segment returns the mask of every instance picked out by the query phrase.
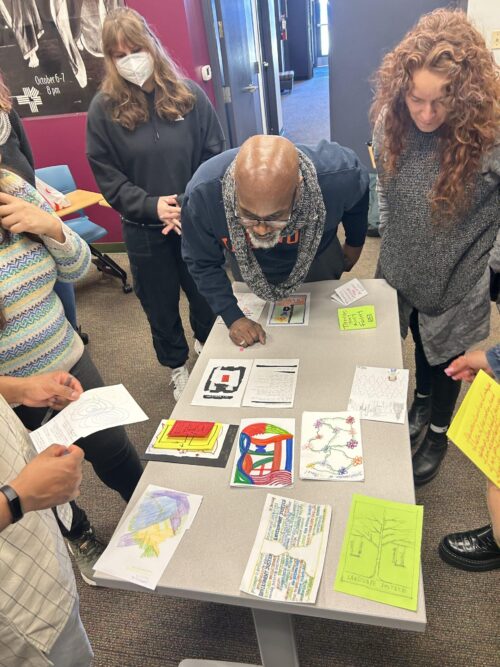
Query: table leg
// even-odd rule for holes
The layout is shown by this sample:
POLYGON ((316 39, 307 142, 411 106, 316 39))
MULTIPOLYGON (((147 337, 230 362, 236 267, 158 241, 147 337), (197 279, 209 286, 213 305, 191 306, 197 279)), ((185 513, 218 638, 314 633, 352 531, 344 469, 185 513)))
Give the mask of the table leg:
POLYGON ((299 662, 297 654, 291 615, 284 613, 257 609, 253 609, 252 611, 261 657, 263 667, 299 667, 299 662))

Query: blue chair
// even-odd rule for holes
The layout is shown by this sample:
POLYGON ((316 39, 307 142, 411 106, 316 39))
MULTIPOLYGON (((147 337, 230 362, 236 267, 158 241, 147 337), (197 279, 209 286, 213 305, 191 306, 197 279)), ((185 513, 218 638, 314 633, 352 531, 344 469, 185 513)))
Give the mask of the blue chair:
MULTIPOLYGON (((69 227, 89 244, 95 266, 100 271, 119 278, 122 282, 122 288, 125 293, 132 292, 132 287, 128 284, 127 274, 109 255, 102 253, 92 244, 107 234, 107 230, 93 222, 80 210, 77 217, 63 220, 69 227)), ((76 189, 76 185, 68 165, 57 165, 34 170, 37 175, 42 180, 64 194, 71 192, 76 189)))

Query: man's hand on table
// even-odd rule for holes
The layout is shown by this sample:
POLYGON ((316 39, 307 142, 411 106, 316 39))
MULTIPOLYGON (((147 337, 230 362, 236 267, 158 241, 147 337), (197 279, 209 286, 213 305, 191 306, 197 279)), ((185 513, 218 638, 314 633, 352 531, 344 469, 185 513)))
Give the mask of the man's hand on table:
POLYGON ((246 317, 242 317, 234 322, 229 328, 229 337, 235 345, 242 347, 247 347, 252 345, 257 342, 265 345, 266 339, 266 333, 260 324, 246 317))

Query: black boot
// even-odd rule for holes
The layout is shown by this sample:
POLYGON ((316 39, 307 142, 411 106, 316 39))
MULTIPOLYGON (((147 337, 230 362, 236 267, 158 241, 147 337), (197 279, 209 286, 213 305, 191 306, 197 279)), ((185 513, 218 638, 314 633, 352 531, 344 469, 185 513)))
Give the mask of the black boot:
POLYGON ((500 548, 496 543, 493 536, 492 527, 489 525, 482 528, 466 532, 450 534, 444 537, 439 546, 439 555, 444 561, 453 566, 462 569, 470 571, 485 571, 500 568, 500 548))
POLYGON ((435 433, 429 428, 422 443, 413 456, 412 460, 414 481, 416 487, 422 485, 433 479, 436 475, 440 465, 446 453, 448 443, 447 438, 445 433, 435 433))
POLYGON ((419 442, 430 422, 431 408, 431 396, 422 397, 417 397, 416 393, 408 415, 410 440, 413 447, 419 442))

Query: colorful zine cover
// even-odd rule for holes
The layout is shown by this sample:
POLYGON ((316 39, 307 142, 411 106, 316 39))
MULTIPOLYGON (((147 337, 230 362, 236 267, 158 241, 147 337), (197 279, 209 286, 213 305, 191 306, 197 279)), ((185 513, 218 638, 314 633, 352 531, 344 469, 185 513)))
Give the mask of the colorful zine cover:
POLYGON ((251 554, 244 573, 240 588, 243 592, 263 598, 277 601, 315 604, 323 569, 331 519, 331 509, 329 505, 314 504, 268 494, 251 554))
POLYGON ((448 431, 447 435, 496 486, 500 488, 500 385, 483 371, 480 371, 470 387, 448 431))
POLYGON ((118 527, 105 550, 96 563, 95 570, 142 586, 154 590, 160 578, 181 540, 186 530, 190 528, 202 500, 202 496, 185 493, 149 484, 146 489, 125 519, 118 527))
POLYGON ((304 293, 300 294, 295 294, 270 304, 267 322, 267 326, 303 326, 307 325, 309 321, 310 299, 310 293, 304 293))
POLYGON ((361 433, 361 424, 359 414, 355 412, 303 412, 302 419, 300 457, 300 479, 347 481, 364 481, 363 455, 361 433))
POLYGON ((338 317, 340 330, 345 331, 367 329, 376 328, 376 322, 375 309, 373 305, 368 305, 366 306, 362 306, 338 309, 338 317))
POLYGON ((354 494, 333 590, 413 611, 417 611, 420 573, 420 560, 423 518, 423 507, 354 494))
POLYGON ((237 445, 231 478, 231 486, 246 487, 281 487, 290 486, 294 479, 294 459, 293 455, 295 424, 295 419, 268 419, 257 418, 242 420, 237 440, 237 445))

